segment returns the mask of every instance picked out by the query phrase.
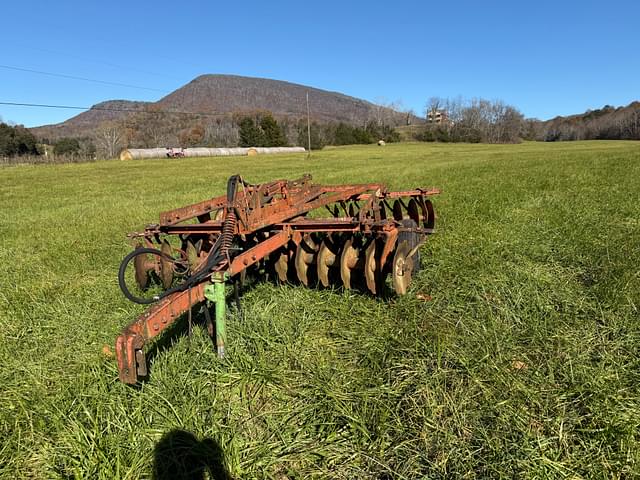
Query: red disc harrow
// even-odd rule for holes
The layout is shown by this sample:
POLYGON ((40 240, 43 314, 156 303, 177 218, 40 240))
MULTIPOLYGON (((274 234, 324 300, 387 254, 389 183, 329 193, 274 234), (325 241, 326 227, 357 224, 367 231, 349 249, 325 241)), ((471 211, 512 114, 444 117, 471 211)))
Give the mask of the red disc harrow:
POLYGON ((225 283, 243 281, 247 274, 270 277, 279 282, 299 282, 307 286, 356 288, 377 295, 392 289, 400 296, 406 293, 412 277, 420 267, 419 248, 434 230, 435 215, 430 196, 440 193, 438 189, 417 188, 413 190, 391 192, 382 184, 340 185, 325 186, 313 184, 310 175, 294 181, 281 180, 258 185, 247 184, 239 175, 228 180, 227 194, 160 214, 160 223, 147 226, 143 232, 131 234, 136 246, 120 265, 119 284, 126 297, 137 303, 153 304, 150 308, 124 330, 117 339, 116 348, 120 378, 124 383, 135 383, 147 374, 144 346, 151 339, 159 335, 193 307, 206 301, 204 311, 210 333, 215 337, 218 353, 223 356, 225 341, 225 283), (215 322, 211 321, 210 304, 215 304, 215 322), (319 217, 324 208, 329 215, 319 217))

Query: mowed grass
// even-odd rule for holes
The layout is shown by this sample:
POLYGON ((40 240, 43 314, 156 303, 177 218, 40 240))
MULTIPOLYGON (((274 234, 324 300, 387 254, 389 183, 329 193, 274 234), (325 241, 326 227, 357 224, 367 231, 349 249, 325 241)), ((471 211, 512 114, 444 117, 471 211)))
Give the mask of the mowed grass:
POLYGON ((630 478, 640 475, 640 142, 577 142, 558 144, 527 143, 513 146, 403 144, 330 149, 312 155, 112 162, 55 166, 19 166, 0 169, 0 478, 180 478, 179 467, 210 470, 211 478, 379 478, 630 478), (253 183, 280 178, 295 178, 309 171, 320 183, 386 182, 392 189, 435 185, 444 191, 434 202, 438 216, 437 232, 422 249, 422 269, 405 297, 382 300, 360 293, 260 283, 243 295, 243 320, 230 308, 228 357, 219 361, 203 329, 197 326, 191 339, 178 330, 156 353, 149 381, 137 389, 118 383, 115 359, 102 351, 144 308, 126 301, 116 286, 118 262, 130 250, 125 234, 157 220, 158 212, 224 193, 227 177, 238 172, 253 183))

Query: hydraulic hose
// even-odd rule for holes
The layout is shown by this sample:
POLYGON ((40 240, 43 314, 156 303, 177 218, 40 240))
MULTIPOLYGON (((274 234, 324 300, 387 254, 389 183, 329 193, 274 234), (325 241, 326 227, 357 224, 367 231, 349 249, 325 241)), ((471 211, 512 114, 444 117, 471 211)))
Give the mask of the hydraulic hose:
POLYGON ((153 299, 144 299, 131 294, 124 280, 125 270, 129 263, 135 256, 145 253, 162 254, 159 250, 145 248, 137 249, 127 255, 123 260, 120 265, 118 277, 119 286, 126 298, 135 303, 144 304, 151 304, 173 293, 186 290, 200 283, 206 279, 217 265, 225 259, 229 260, 229 249, 233 240, 237 221, 237 215, 235 211, 234 202, 237 190, 238 184, 244 183, 239 175, 234 175, 229 178, 227 185, 227 213, 223 222, 222 233, 215 242, 208 255, 205 265, 199 270, 184 280, 184 282, 169 289, 153 299))

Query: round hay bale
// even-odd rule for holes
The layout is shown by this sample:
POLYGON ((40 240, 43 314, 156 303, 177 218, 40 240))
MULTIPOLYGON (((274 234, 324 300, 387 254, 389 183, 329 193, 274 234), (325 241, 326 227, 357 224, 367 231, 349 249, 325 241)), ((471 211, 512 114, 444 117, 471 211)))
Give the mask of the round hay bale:
POLYGON ((386 144, 387 143, 383 140, 379 140, 378 142, 378 146, 385 146, 386 144))
POLYGON ((249 148, 247 152, 247 155, 250 156, 254 156, 258 155, 258 152, 256 148, 249 148))
POLYGON ((125 160, 132 160, 133 158, 130 152, 126 149, 125 149, 121 151, 119 158, 124 161, 125 160))

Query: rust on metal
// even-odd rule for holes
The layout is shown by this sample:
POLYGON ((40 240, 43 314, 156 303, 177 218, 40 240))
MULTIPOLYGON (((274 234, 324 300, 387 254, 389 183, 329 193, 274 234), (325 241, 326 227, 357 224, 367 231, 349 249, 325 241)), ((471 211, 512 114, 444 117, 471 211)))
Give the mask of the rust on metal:
MULTIPOLYGON (((145 346, 150 340, 164 332, 189 310, 213 298, 206 293, 216 290, 216 316, 224 315, 224 304, 220 302, 224 282, 245 278, 246 272, 263 273, 284 283, 296 277, 301 284, 324 288, 341 285, 345 288, 359 288, 377 296, 390 287, 398 294, 406 293, 418 262, 418 248, 435 229, 435 214, 430 197, 441 192, 435 188, 418 188, 401 191, 389 191, 385 184, 377 183, 333 185, 319 185, 312 183, 310 174, 295 180, 279 180, 257 185, 248 184, 238 176, 230 177, 227 186, 227 194, 161 213, 158 223, 147 225, 144 231, 130 234, 136 247, 122 262, 118 278, 123 294, 135 302, 149 304, 150 308, 122 331, 116 342, 116 354, 121 382, 132 384, 148 374, 145 346), (329 217, 308 216, 313 210, 327 209, 329 217)), ((210 335, 216 335, 208 308, 205 304, 205 314, 210 335)), ((217 329, 224 329, 224 319, 216 318, 217 329)))

